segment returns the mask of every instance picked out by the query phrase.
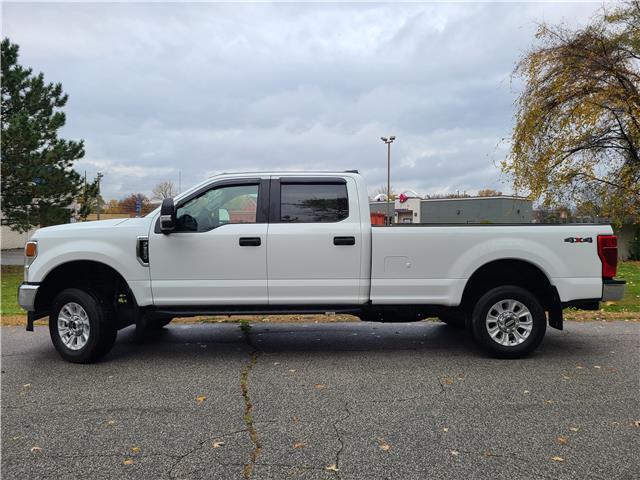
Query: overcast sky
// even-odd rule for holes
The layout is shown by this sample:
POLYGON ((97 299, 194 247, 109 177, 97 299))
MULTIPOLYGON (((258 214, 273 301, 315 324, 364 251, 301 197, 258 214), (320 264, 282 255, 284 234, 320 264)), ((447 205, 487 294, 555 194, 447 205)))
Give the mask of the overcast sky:
POLYGON ((509 79, 516 60, 531 46, 538 21, 584 25, 602 3, 470 4, 191 4, 3 4, 2 33, 20 46, 20 63, 43 73, 48 81, 61 82, 69 97, 64 138, 85 139, 86 157, 75 166, 91 178, 98 169, 105 173, 103 195, 108 199, 139 191, 147 194, 161 180, 177 180, 181 170, 183 189, 219 171, 282 169, 360 169, 372 190, 386 183, 386 149, 379 136, 392 134, 398 137, 392 148, 392 183, 397 190, 413 189, 422 194, 490 188, 511 192, 497 165, 505 156, 513 123, 514 102, 519 87, 509 79))

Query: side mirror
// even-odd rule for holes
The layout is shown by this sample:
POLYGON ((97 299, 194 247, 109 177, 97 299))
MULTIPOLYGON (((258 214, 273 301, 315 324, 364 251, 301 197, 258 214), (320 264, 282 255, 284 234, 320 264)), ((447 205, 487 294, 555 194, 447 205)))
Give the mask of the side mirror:
POLYGON ((165 234, 167 234, 175 230, 176 224, 176 211, 173 199, 171 198, 165 198, 162 202, 160 214, 160 231, 165 234))

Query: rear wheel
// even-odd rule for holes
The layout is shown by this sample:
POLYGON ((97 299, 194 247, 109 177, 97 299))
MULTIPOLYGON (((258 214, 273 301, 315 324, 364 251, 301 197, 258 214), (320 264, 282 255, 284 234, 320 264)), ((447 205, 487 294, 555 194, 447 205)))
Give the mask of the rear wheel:
POLYGON ((50 335, 55 348, 65 360, 75 363, 88 363, 98 359, 110 351, 115 341, 117 334, 114 316, 110 307, 90 292, 74 288, 64 289, 53 301, 49 323, 50 335))
POLYGON ((537 298, 529 291, 517 286, 504 286, 492 289, 483 295, 476 304, 472 316, 472 329, 474 338, 478 344, 492 355, 503 358, 517 358, 525 356, 532 352, 541 342, 546 332, 546 318, 544 310, 537 298))

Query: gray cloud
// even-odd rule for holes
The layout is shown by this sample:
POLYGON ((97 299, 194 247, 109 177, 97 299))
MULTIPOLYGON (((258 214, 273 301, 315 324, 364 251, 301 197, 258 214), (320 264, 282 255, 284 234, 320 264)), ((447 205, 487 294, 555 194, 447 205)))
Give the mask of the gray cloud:
POLYGON ((379 136, 394 133, 392 183, 398 188, 430 193, 493 187, 509 192, 509 185, 502 185, 496 163, 504 157, 511 128, 515 95, 509 76, 519 56, 531 45, 537 21, 584 24, 599 6, 595 4, 336 4, 314 5, 270 4, 3 4, 3 32, 21 46, 21 62, 45 73, 47 80, 61 82, 70 98, 66 111, 68 121, 63 133, 68 138, 85 138, 87 155, 75 168, 92 176, 98 170, 105 172, 104 195, 118 198, 134 191, 149 192, 155 183, 182 175, 183 189, 215 172, 248 169, 361 169, 372 189, 386 182, 386 151, 379 136))

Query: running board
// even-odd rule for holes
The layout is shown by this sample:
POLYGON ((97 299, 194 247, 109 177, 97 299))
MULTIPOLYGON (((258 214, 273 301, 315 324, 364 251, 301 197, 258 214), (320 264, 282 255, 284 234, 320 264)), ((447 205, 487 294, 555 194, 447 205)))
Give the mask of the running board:
POLYGON ((304 306, 243 306, 231 307, 227 306, 213 307, 212 306, 202 307, 197 306, 192 308, 176 307, 157 307, 150 310, 150 314, 156 314, 165 316, 184 317, 215 315, 275 315, 298 314, 326 314, 330 313, 335 314, 349 314, 356 315, 362 312, 362 307, 356 306, 340 306, 306 305, 304 306))

